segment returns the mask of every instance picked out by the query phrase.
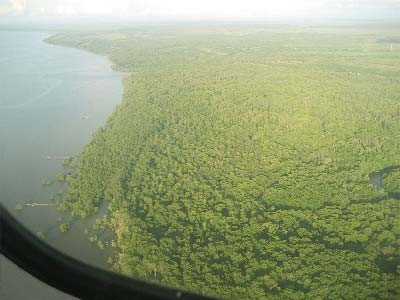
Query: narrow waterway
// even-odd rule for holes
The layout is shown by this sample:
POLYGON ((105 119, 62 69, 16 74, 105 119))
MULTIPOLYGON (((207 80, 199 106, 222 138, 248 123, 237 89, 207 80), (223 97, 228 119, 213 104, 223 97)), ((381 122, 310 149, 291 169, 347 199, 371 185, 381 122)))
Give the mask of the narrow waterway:
POLYGON ((400 166, 398 165, 394 166, 390 166, 381 170, 376 171, 369 174, 369 183, 373 185, 375 188, 379 189, 383 189, 383 185, 382 183, 383 177, 393 171, 398 170, 400 169, 400 166))
MULTIPOLYGON (((389 174, 394 171, 399 170, 400 170, 400 166, 398 165, 394 165, 396 166, 390 166, 381 170, 376 171, 369 174, 369 183, 375 187, 376 189, 385 191, 385 188, 383 184, 383 180, 386 175, 389 174)), ((392 193, 388 192, 384 199, 387 199, 392 198, 400 200, 400 196, 399 193, 392 193)))

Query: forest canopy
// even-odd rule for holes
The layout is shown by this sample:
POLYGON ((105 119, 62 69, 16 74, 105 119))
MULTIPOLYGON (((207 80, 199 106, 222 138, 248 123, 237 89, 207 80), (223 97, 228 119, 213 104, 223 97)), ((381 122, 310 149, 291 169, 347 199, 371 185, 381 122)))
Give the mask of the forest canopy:
POLYGON ((123 100, 70 167, 71 161, 65 163, 68 194, 58 208, 84 218, 97 212, 102 204, 108 204, 108 213, 102 224, 112 230, 116 256, 109 260, 114 271, 211 296, 230 299, 400 299, 400 171, 395 169, 378 178, 382 187, 372 184, 369 174, 400 164, 400 44, 385 42, 400 40, 399 27, 377 26, 298 27, 263 25, 192 25, 171 25, 142 27, 95 32, 87 30, 61 33, 47 39, 51 43, 80 48, 109 56, 116 69, 125 72, 123 100))

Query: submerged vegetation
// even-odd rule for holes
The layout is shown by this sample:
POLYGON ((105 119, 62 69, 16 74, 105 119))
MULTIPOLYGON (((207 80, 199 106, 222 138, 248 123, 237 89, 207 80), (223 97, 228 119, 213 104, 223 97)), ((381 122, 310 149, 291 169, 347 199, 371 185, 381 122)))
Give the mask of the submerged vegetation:
POLYGON ((49 187, 53 185, 54 181, 48 180, 43 180, 42 183, 43 186, 49 187))
POLYGON ((68 231, 70 229, 70 225, 66 223, 61 223, 59 226, 60 232, 64 233, 68 231))
POLYGON ((43 232, 39 231, 37 233, 36 231, 36 236, 42 239, 45 239, 45 234, 43 232))
MULTIPOLYGON (((400 38, 399 29, 384 26, 299 28, 249 25, 171 27, 149 27, 100 33, 80 32, 58 34, 48 40, 52 43, 80 48, 110 56, 117 69, 127 72, 123 101, 82 151, 77 162, 69 159, 64 162, 67 172, 68 194, 58 207, 84 219, 95 213, 105 200, 108 204, 108 216, 95 225, 101 229, 110 228, 114 234, 112 245, 118 253, 109 262, 118 272, 209 295, 230 299, 395 299, 400 298, 400 201, 390 194, 399 192, 400 172, 394 171, 383 178, 384 189, 379 189, 368 182, 368 174, 400 163, 400 44, 386 44, 400 38)), ((101 249, 105 246, 94 236, 89 237, 101 249)))

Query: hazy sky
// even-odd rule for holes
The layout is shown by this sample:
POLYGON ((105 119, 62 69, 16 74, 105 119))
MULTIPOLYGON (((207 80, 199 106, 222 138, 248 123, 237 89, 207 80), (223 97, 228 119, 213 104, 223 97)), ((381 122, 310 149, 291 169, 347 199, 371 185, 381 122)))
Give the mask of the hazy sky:
POLYGON ((400 16, 400 0, 0 0, 0 15, 50 16, 58 15, 67 16, 105 15, 116 16, 124 16, 158 18, 169 18, 173 17, 180 18, 241 18, 264 17, 290 17, 294 16, 309 17, 365 16, 367 17, 400 16))

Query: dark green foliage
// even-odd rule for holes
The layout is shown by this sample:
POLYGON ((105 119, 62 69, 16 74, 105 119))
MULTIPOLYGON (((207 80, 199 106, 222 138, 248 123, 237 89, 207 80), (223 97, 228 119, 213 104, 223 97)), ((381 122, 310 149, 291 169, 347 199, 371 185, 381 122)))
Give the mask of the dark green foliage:
POLYGON ((383 178, 382 183, 384 187, 385 191, 386 191, 389 193, 395 194, 399 196, 400 198, 400 170, 396 170, 388 174, 383 178))
MULTIPOLYGON (((123 102, 115 110, 104 127, 98 130, 80 155, 76 174, 67 176, 69 198, 58 206, 84 218, 98 211, 102 200, 109 203, 110 218, 95 224, 96 229, 112 228, 117 255, 112 261, 114 269, 120 272, 197 292, 229 299, 398 299, 400 291, 400 201, 368 184, 368 173, 400 164, 400 51, 391 51, 385 44, 375 42, 387 32, 392 36, 396 31, 390 28, 277 28, 258 26, 226 27, 144 28, 121 32, 61 34, 51 38, 52 42, 86 49, 109 55, 118 69, 134 73, 125 77, 123 102)), ((385 190, 398 190, 398 172, 384 178, 385 190)), ((92 242, 98 242, 97 236, 90 236, 92 242)))

